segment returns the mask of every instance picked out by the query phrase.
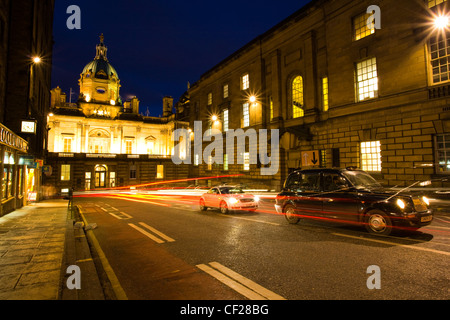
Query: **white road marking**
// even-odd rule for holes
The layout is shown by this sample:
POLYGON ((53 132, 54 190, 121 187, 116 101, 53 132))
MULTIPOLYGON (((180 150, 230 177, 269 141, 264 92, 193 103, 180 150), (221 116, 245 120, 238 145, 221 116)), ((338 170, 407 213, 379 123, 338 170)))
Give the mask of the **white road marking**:
POLYGON ((208 265, 203 264, 197 265, 198 268, 212 276, 234 290, 251 300, 286 300, 286 299, 271 291, 259 285, 251 280, 216 262, 212 262, 208 265))
POLYGON ((169 242, 174 242, 176 241, 172 238, 159 231, 152 227, 142 222, 138 223, 157 235, 169 242))
POLYGON ((129 224, 129 226, 130 226, 146 236, 157 243, 160 244, 164 243, 164 240, 162 240, 159 238, 151 234, 145 230, 133 224, 129 224))
POLYGON ((334 235, 342 237, 352 238, 354 239, 367 241, 385 244, 390 245, 392 245, 396 247, 400 247, 417 250, 435 253, 439 254, 448 255, 450 256, 450 252, 442 251, 418 246, 406 245, 401 245, 397 243, 393 242, 367 238, 348 235, 336 233, 331 233, 334 235))

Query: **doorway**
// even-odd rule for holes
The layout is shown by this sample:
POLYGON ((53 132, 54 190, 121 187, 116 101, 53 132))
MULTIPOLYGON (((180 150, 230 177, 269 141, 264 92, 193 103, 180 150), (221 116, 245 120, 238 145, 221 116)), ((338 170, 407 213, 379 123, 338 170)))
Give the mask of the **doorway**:
POLYGON ((101 165, 97 165, 95 168, 95 188, 106 188, 106 184, 107 170, 106 166, 101 165))

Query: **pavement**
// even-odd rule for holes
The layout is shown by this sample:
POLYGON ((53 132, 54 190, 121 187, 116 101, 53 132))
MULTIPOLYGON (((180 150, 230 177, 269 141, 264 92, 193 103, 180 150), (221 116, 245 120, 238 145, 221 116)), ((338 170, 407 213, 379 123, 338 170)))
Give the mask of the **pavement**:
POLYGON ((80 225, 76 210, 68 209, 68 201, 58 199, 45 201, 27 206, 17 210, 0 218, 0 300, 109 300, 114 299, 110 294, 106 294, 100 280, 101 272, 92 255, 86 235, 85 229, 80 225), (69 266, 79 266, 78 273, 68 272, 69 266), (79 279, 81 284, 81 289, 73 288, 79 279), (80 273, 80 277, 76 277, 80 273))

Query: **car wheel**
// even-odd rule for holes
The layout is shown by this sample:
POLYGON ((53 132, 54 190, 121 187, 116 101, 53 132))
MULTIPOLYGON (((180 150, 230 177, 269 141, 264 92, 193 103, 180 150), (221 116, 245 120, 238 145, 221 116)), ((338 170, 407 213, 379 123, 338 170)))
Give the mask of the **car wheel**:
POLYGON ((297 214, 294 206, 290 205, 289 205, 284 208, 285 217, 290 224, 295 224, 299 223, 300 219, 297 214))
POLYGON ((223 200, 220 204, 220 210, 222 214, 227 214, 229 213, 229 209, 227 203, 224 201, 223 200))
POLYGON ((373 210, 368 212, 366 217, 365 226, 368 232, 372 234, 381 235, 389 235, 392 231, 392 222, 390 218, 382 211, 378 210, 373 210))
POLYGON ((199 205, 201 211, 206 211, 208 209, 205 205, 205 203, 203 199, 201 199, 199 205))

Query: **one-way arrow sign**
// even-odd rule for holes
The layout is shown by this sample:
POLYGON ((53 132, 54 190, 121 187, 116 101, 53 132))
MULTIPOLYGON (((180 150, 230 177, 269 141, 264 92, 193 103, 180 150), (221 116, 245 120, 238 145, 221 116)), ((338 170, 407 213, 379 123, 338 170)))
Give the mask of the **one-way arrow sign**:
POLYGON ((319 158, 320 160, 319 151, 317 150, 314 151, 310 151, 302 152, 302 157, 301 155, 302 161, 302 167, 310 167, 319 166, 320 164, 319 158))

